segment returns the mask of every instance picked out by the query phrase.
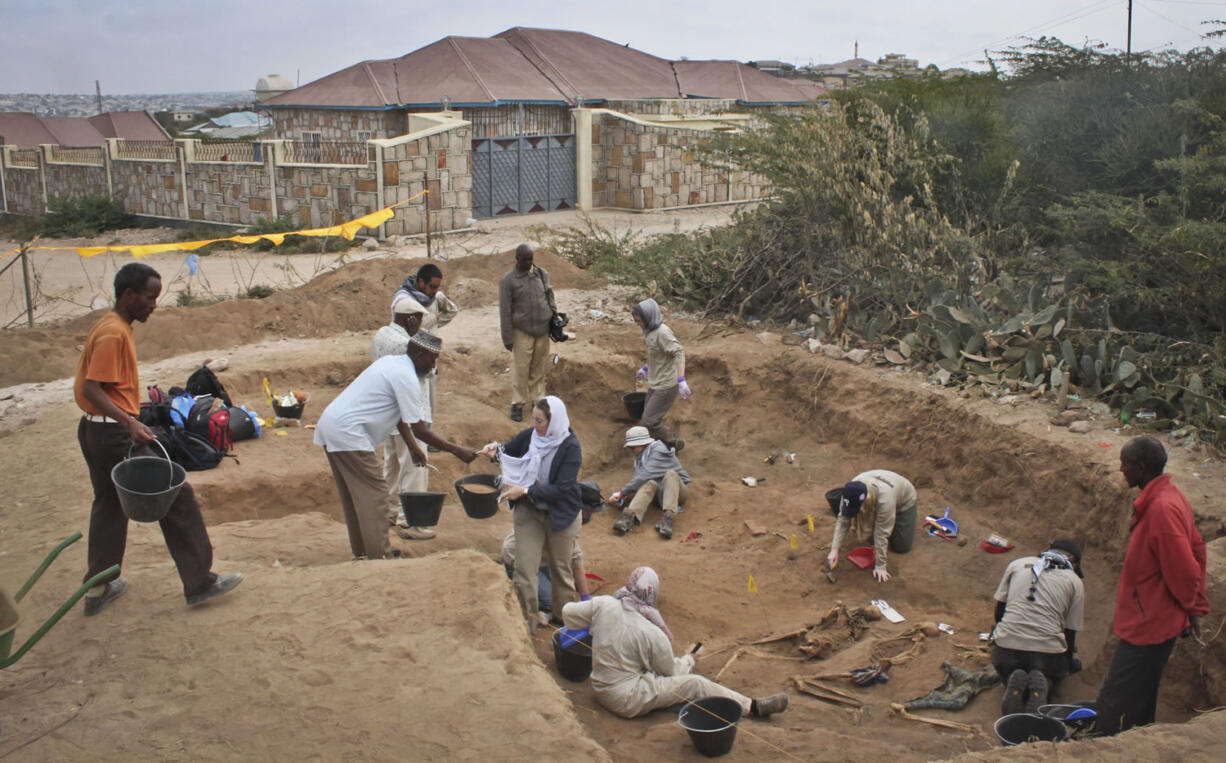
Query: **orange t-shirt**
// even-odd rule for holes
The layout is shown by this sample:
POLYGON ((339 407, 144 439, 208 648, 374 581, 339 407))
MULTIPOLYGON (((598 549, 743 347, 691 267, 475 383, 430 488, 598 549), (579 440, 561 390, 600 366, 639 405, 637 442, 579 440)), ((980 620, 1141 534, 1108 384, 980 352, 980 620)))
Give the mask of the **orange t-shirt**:
POLYGON ((104 392, 120 409, 133 416, 138 416, 140 408, 139 381, 133 331, 131 324, 111 310, 93 326, 85 342, 75 378, 74 393, 78 406, 89 415, 104 415, 103 411, 98 410, 85 399, 83 390, 86 379, 100 383, 104 392))

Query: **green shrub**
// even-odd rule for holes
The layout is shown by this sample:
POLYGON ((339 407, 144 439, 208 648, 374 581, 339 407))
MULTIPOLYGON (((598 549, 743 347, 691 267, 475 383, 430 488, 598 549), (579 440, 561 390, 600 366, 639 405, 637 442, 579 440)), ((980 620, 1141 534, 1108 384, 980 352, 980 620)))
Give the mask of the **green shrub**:
POLYGON ((105 231, 130 227, 135 224, 135 218, 124 210, 123 205, 105 195, 88 195, 68 199, 56 197, 50 199, 48 205, 51 211, 43 216, 25 219, 20 228, 27 238, 39 235, 50 237, 93 237, 105 231))

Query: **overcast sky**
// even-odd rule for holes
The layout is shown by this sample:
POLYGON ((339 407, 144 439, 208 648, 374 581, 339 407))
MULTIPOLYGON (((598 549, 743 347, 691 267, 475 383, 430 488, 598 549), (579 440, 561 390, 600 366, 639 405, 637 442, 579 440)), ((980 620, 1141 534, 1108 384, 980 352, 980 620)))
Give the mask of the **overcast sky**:
MULTIPOLYGON (((1052 35, 1074 45, 1098 41, 1123 51, 1126 41, 1128 0, 877 0, 870 2, 815 0, 601 0, 548 0, 423 2, 419 0, 313 0, 0 0, 5 45, 0 46, 0 92, 93 93, 95 79, 101 79, 104 94, 250 90, 260 76, 277 72, 303 84, 359 61, 400 56, 445 36, 489 36, 514 26, 581 30, 667 59, 778 59, 798 64, 838 62, 852 57, 857 40, 861 57, 873 60, 893 51, 917 58, 922 66, 982 68, 983 51, 1019 44, 1024 36, 1052 35)), ((1186 49, 1204 44, 1202 21, 1226 18, 1226 0, 1133 0, 1133 50, 1186 49)))

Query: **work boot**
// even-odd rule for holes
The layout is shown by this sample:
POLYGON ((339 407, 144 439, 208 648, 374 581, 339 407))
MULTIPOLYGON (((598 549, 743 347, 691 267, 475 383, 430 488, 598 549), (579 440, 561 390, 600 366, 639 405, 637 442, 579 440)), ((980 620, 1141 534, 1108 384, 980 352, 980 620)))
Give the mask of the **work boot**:
POLYGON ((510 420, 517 422, 521 422, 523 419, 523 404, 512 404, 510 410, 510 420))
POLYGON ((783 712, 788 707, 788 696, 785 692, 777 694, 753 699, 751 703, 751 715, 758 717, 765 717, 776 713, 783 712))
POLYGON ((1002 699, 1001 710, 1002 715, 1009 715, 1023 712, 1026 702, 1028 675, 1026 671, 1018 669, 1010 674, 1006 683, 1004 695, 1002 699))
POLYGON ((625 534, 634 528, 638 524, 638 520, 634 513, 626 509, 613 526, 613 531, 620 536, 625 534))
POLYGON ((671 539, 673 532, 673 523, 676 512, 670 511, 665 511, 662 518, 655 526, 655 530, 666 540, 671 539))
POLYGON ((395 532, 400 538, 408 540, 429 540, 436 538, 436 531, 430 528, 396 525, 395 532))
POLYGON ((1040 706, 1047 703, 1048 693, 1048 682, 1042 672, 1036 669, 1030 671, 1027 675, 1024 712, 1037 714, 1040 706))

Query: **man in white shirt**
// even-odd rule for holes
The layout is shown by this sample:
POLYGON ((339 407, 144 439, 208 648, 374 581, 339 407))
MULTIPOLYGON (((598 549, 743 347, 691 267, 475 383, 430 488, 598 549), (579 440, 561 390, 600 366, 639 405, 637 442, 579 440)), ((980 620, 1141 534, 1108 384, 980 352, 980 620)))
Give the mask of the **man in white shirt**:
POLYGON ((387 487, 374 449, 394 431, 398 431, 408 448, 413 463, 424 466, 429 460, 418 440, 450 453, 468 464, 477 455, 472 449, 453 444, 428 429, 423 419, 421 387, 417 376, 435 368, 442 341, 427 332, 419 332, 411 338, 406 355, 387 355, 376 360, 327 406, 316 426, 315 443, 325 448, 345 516, 352 550, 354 557, 381 558, 395 555, 388 540, 386 508, 387 487))

